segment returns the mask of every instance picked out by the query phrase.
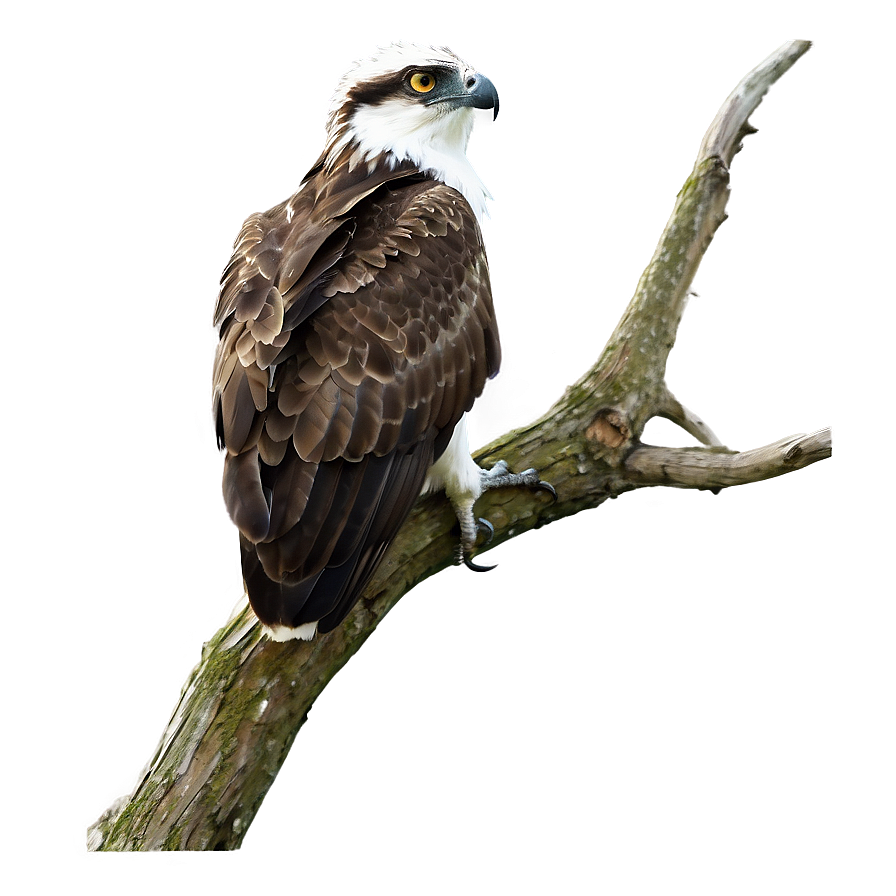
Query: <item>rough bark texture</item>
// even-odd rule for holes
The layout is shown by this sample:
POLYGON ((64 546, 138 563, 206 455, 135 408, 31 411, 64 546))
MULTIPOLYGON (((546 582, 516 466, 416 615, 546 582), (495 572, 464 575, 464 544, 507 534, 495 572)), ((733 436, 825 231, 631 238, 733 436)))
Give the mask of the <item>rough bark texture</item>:
MULTIPOLYGON (((558 499, 525 490, 486 492, 476 509, 495 526, 495 545, 530 529, 602 504, 606 499, 640 487, 660 485, 714 490, 771 478, 800 468, 831 455, 830 430, 790 437, 763 448, 740 453, 726 450, 707 426, 671 395, 665 384, 665 369, 698 264, 725 214, 730 163, 743 137, 753 131, 747 120, 767 90, 811 45, 795 40, 783 46, 744 78, 722 107, 706 135, 693 170, 679 194, 673 213, 631 302, 595 365, 538 421, 503 436, 481 451, 477 458, 484 467, 503 457, 516 470, 534 467, 556 488, 558 499), (696 437, 705 448, 666 448, 641 445, 639 438, 649 418, 665 416, 696 437)), ((422 498, 366 593, 341 627, 310 642, 275 643, 265 639, 247 603, 203 647, 201 660, 191 674, 160 743, 134 792, 111 807, 87 832, 90 850, 237 849, 318 694, 368 637, 391 608, 411 587, 454 562, 454 516, 444 497, 422 498)))

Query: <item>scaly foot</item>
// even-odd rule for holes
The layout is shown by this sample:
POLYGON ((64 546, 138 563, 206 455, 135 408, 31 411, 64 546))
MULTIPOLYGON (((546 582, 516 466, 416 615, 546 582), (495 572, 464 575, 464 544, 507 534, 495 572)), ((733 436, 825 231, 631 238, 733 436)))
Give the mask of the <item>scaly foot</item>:
MULTIPOLYGON (((472 512, 475 498, 453 503, 461 529, 461 539, 457 549, 458 563, 462 562, 470 569, 477 572, 489 571, 495 566, 482 566, 472 562, 471 555, 476 543, 479 531, 483 531, 487 534, 486 545, 493 539, 494 528, 486 519, 475 519, 472 512)), ((481 493, 492 489, 523 486, 547 491, 556 502, 557 493, 550 484, 542 480, 535 469, 529 469, 520 473, 512 473, 505 461, 500 460, 489 470, 480 469, 481 493)))

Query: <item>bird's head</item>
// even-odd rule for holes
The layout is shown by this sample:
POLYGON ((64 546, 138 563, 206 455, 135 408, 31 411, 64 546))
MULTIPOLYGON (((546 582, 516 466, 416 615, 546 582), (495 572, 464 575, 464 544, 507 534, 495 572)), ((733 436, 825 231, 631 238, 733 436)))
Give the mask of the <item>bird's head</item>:
POLYGON ((351 147, 353 165, 365 162, 372 167, 384 155, 391 165, 407 160, 465 193, 477 211, 484 207, 484 197, 489 195, 471 169, 465 155, 474 120, 474 109, 491 109, 497 118, 499 97, 493 83, 446 48, 423 48, 409 44, 392 44, 369 59, 360 62, 342 78, 335 95, 328 120, 328 158, 331 162, 351 147))

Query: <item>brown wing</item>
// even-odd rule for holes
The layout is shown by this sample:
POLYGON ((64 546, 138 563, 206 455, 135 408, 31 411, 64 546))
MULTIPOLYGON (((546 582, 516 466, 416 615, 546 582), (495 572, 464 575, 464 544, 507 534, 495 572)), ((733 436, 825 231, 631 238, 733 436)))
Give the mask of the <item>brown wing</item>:
POLYGON ((216 413, 220 443, 227 448, 223 490, 228 510, 241 531, 244 575, 252 604, 263 623, 295 626, 319 620, 321 632, 335 627, 349 611, 412 507, 430 467, 500 361, 484 248, 474 215, 460 194, 442 184, 417 178, 382 186, 351 208, 350 216, 313 225, 317 247, 301 269, 283 259, 302 241, 295 238, 296 217, 271 235, 277 211, 249 220, 243 230, 249 251, 226 271, 218 313, 224 314, 215 373, 216 413))

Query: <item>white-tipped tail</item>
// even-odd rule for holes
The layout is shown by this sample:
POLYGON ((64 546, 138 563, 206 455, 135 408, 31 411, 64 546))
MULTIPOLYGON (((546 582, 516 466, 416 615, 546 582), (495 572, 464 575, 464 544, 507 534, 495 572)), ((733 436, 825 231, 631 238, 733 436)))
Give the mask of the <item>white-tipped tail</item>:
POLYGON ((317 631, 318 622, 311 622, 292 628, 282 625, 266 626, 262 626, 263 631, 272 641, 283 642, 295 639, 309 641, 313 639, 317 631))

